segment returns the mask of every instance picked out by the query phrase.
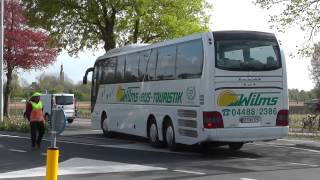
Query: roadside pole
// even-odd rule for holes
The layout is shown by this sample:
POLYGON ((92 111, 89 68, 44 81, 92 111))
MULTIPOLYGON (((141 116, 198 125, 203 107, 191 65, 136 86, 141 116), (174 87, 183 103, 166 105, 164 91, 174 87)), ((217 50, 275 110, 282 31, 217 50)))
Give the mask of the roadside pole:
POLYGON ((57 180, 58 178, 58 171, 59 153, 59 149, 56 145, 56 141, 57 135, 61 134, 64 130, 66 125, 66 117, 64 111, 61 109, 59 109, 51 112, 50 121, 51 124, 49 124, 51 135, 51 145, 52 146, 47 149, 46 169, 46 180, 57 180))
POLYGON ((0 121, 3 121, 3 88, 3 60, 4 62, 3 55, 3 50, 4 44, 3 46, 4 38, 4 32, 3 34, 4 29, 3 25, 4 7, 4 0, 0 0, 1 1, 1 5, 0 20, 1 21, 0 24, 0 121))

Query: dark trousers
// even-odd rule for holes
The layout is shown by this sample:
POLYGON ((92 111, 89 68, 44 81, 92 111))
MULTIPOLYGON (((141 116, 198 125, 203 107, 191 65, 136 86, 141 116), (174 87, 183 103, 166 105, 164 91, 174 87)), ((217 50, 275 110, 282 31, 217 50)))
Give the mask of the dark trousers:
POLYGON ((40 145, 41 142, 44 134, 44 122, 30 122, 31 132, 31 141, 33 148, 36 144, 39 145, 40 145), (37 135, 38 133, 38 137, 37 139, 37 135))

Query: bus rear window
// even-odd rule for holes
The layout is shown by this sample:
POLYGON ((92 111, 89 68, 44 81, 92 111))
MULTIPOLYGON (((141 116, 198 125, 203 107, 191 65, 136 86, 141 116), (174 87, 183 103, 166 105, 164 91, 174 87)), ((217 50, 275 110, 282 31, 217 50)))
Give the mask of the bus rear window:
POLYGON ((55 101, 57 105, 72 105, 73 103, 73 96, 56 96, 55 99, 57 101, 55 101))
POLYGON ((217 40, 215 41, 216 51, 216 67, 220 69, 228 70, 233 71, 264 71, 273 70, 281 68, 280 52, 279 47, 277 41, 269 40, 264 40, 260 38, 258 39, 235 39, 217 40))

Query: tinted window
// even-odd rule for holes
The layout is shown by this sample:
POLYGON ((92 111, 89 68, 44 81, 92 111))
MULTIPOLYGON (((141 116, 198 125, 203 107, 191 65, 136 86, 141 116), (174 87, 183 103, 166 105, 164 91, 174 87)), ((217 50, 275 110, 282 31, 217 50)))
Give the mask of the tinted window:
POLYGON ((277 69, 281 67, 280 58, 280 52, 278 44, 276 41, 266 40, 260 39, 256 40, 252 39, 241 39, 237 40, 222 40, 216 41, 217 58, 216 65, 218 68, 222 69, 240 71, 255 71, 272 70, 277 69))
POLYGON ((117 59, 116 73, 115 76, 115 82, 119 83, 124 82, 124 78, 125 64, 125 56, 119 56, 117 59))
POLYGON ((142 81, 144 76, 146 72, 147 65, 149 57, 150 57, 150 53, 151 51, 149 50, 147 51, 145 51, 141 52, 139 58, 140 56, 139 69, 139 80, 142 81))
POLYGON ((152 49, 149 60, 148 61, 147 70, 146 74, 145 81, 150 81, 155 80, 156 62, 157 64, 157 51, 156 49, 152 49))
POLYGON ((196 78, 200 77, 202 73, 203 61, 203 51, 202 44, 201 40, 194 40, 196 41, 185 42, 187 43, 179 44, 177 47, 177 55, 176 70, 177 78, 184 78, 182 79, 189 78, 196 78))
POLYGON ((116 65, 117 61, 116 63, 116 58, 111 58, 109 59, 108 59, 104 61, 103 60, 103 64, 102 67, 103 65, 102 71, 101 84, 107 84, 114 83, 115 81, 115 73, 116 65))
POLYGON ((73 103, 73 96, 55 96, 55 103, 58 105, 72 105, 73 103))
POLYGON ((139 73, 138 69, 139 65, 139 54, 137 53, 133 54, 131 54, 126 56, 126 64, 125 77, 125 81, 128 82, 136 82, 138 81, 139 73))
POLYGON ((98 69, 96 78, 96 82, 97 86, 95 87, 99 88, 99 84, 103 83, 102 82, 103 72, 104 67, 103 66, 104 62, 100 61, 98 64, 97 70, 98 69))
POLYGON ((175 75, 175 68, 176 50, 176 46, 168 46, 170 47, 165 47, 159 48, 158 53, 158 57, 156 73, 157 79, 158 80, 174 79, 175 75))
POLYGON ((99 61, 95 66, 95 67, 92 78, 92 99, 94 100, 97 93, 98 88, 100 81, 101 74, 102 68, 101 64, 99 61))

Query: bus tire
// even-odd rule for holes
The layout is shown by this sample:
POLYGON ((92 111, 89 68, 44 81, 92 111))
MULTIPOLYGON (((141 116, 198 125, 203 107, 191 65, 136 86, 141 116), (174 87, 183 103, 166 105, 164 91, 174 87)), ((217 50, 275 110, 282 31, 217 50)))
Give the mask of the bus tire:
POLYGON ((104 136, 109 138, 112 137, 112 132, 109 131, 108 129, 109 129, 107 121, 107 117, 105 113, 103 113, 103 115, 101 117, 101 128, 103 132, 103 134, 104 136))
POLYGON ((176 144, 175 137, 175 133, 173 125, 171 121, 172 120, 168 121, 168 123, 166 123, 165 130, 165 140, 168 147, 171 151, 175 151, 178 150, 178 145, 176 144))
POLYGON ((148 137, 149 135, 149 140, 152 147, 156 148, 160 148, 162 145, 161 141, 159 139, 159 135, 157 125, 155 119, 151 118, 153 119, 150 120, 151 122, 148 128, 149 128, 148 133, 149 131, 148 137))
POLYGON ((239 150, 243 147, 244 143, 242 142, 236 142, 234 143, 230 143, 229 145, 229 149, 235 151, 239 150))

